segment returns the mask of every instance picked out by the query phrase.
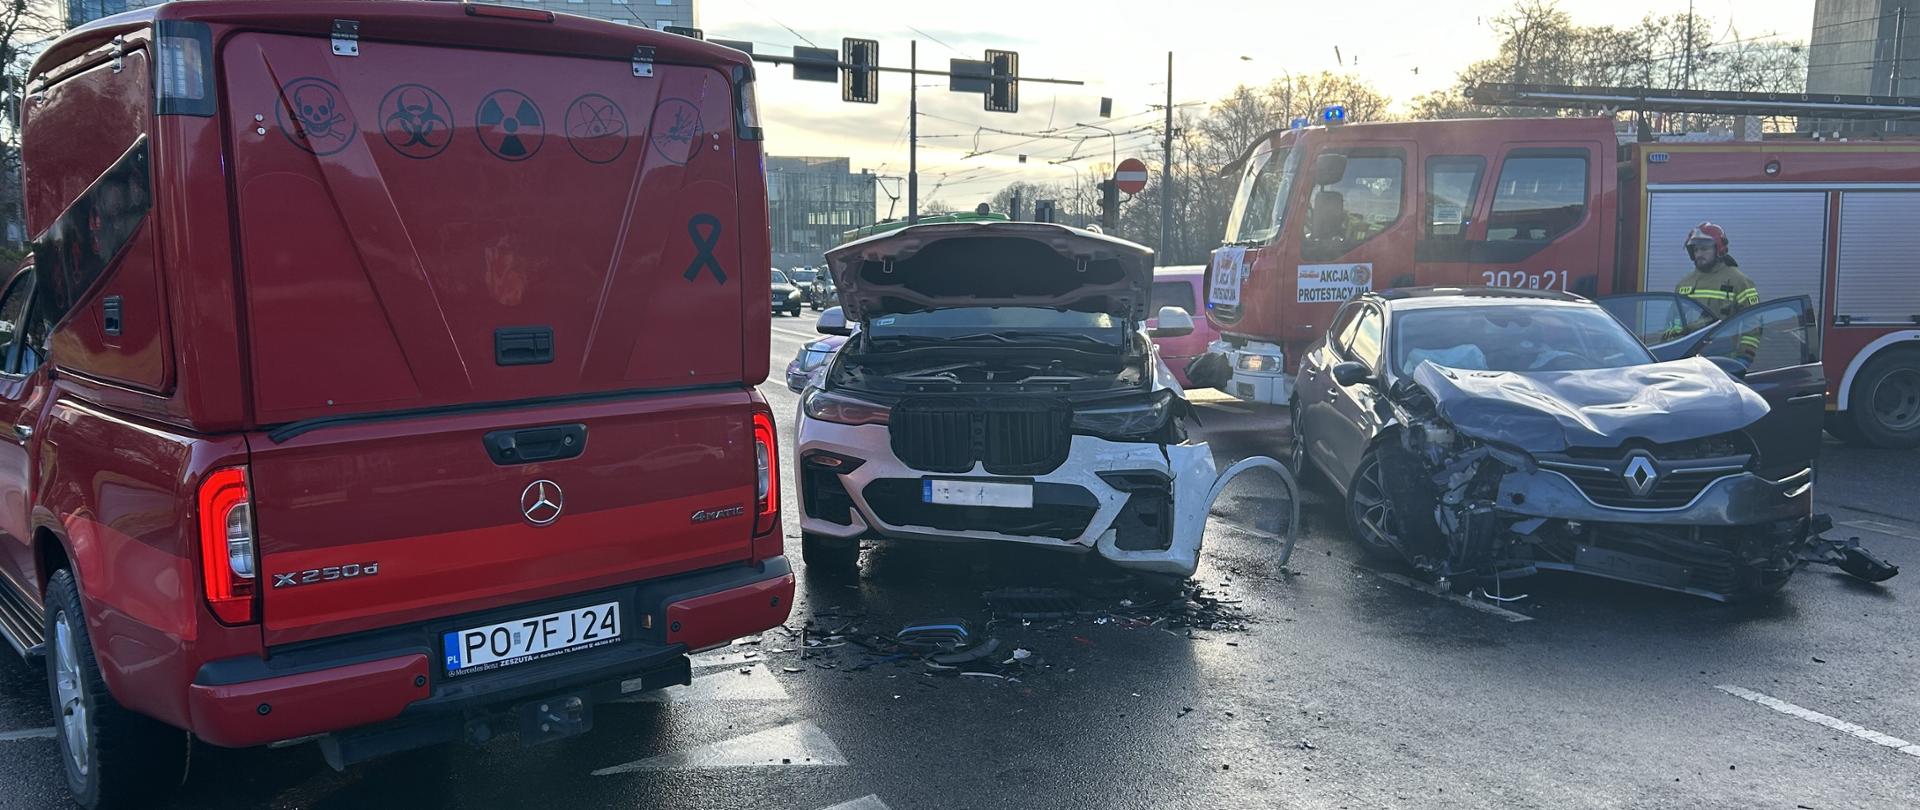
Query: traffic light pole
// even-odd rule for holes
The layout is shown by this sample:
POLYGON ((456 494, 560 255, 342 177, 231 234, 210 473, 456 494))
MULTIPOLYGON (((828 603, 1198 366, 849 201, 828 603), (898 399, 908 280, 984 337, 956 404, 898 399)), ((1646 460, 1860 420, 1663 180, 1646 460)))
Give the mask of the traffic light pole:
POLYGON ((1161 233, 1157 257, 1160 266, 1166 266, 1171 250, 1171 197, 1173 126, 1173 53, 1168 51, 1167 60, 1165 127, 1163 142, 1163 171, 1161 181, 1161 233))
POLYGON ((910 136, 908 190, 909 209, 907 213, 907 220, 910 225, 916 223, 918 218, 917 135, 917 93, 919 72, 917 66, 917 39, 910 42, 910 64, 909 68, 910 90, 910 119, 909 126, 910 136))

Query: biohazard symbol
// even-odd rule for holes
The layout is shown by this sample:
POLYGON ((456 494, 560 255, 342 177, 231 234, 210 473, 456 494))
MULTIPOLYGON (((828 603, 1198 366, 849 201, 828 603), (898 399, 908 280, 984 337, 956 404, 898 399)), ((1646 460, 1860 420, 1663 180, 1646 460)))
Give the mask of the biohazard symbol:
POLYGON ((538 152, 544 140, 544 119, 539 109, 529 97, 515 90, 497 90, 484 98, 476 114, 477 134, 483 146, 495 156, 508 161, 520 161, 528 159, 538 152))
POLYGON ((605 96, 598 94, 586 94, 576 99, 568 108, 565 124, 569 146, 583 159, 596 164, 610 163, 625 152, 629 132, 627 119, 617 104, 605 96))
POLYGON ((425 159, 438 155, 450 145, 454 130, 448 117, 450 110, 444 97, 424 84, 407 83, 396 86, 387 93, 381 102, 382 134, 387 143, 400 154, 408 158, 425 159))
POLYGON ((317 155, 330 155, 343 149, 354 140, 357 128, 350 111, 340 103, 341 94, 337 86, 327 80, 311 77, 294 79, 281 88, 281 103, 275 112, 281 132, 295 145, 317 155))
POLYGON ((705 133, 704 124, 697 106, 688 100, 675 98, 661 100, 656 108, 652 125, 654 133, 650 140, 655 151, 661 158, 678 165, 686 165, 698 145, 698 141, 705 133))

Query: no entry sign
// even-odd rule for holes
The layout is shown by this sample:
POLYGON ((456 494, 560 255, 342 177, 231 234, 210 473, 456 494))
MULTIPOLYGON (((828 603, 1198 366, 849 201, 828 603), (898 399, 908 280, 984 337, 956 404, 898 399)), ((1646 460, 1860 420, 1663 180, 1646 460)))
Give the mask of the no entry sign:
POLYGON ((1144 162, 1136 158, 1128 158, 1120 163, 1114 173, 1114 183, 1118 190, 1129 195, 1135 195, 1144 190, 1148 181, 1148 170, 1144 162))

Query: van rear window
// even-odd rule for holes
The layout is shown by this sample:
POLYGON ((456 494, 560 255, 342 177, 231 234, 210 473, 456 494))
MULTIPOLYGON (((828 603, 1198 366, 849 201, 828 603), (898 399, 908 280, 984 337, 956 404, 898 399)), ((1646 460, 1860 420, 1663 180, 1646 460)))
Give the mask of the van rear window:
POLYGON ((84 295, 135 232, 151 207, 147 140, 143 135, 83 194, 72 203, 34 243, 35 271, 41 280, 35 293, 49 323, 57 323, 84 295))

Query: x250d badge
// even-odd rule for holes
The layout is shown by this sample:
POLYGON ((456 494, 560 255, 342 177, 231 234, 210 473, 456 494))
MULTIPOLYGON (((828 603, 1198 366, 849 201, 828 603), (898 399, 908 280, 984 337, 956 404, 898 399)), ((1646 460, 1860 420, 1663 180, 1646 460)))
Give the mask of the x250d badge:
POLYGON ((324 567, 295 572, 275 573, 273 588, 277 589, 296 586, 376 576, 379 572, 380 566, 379 562, 366 562, 366 563, 324 567))

